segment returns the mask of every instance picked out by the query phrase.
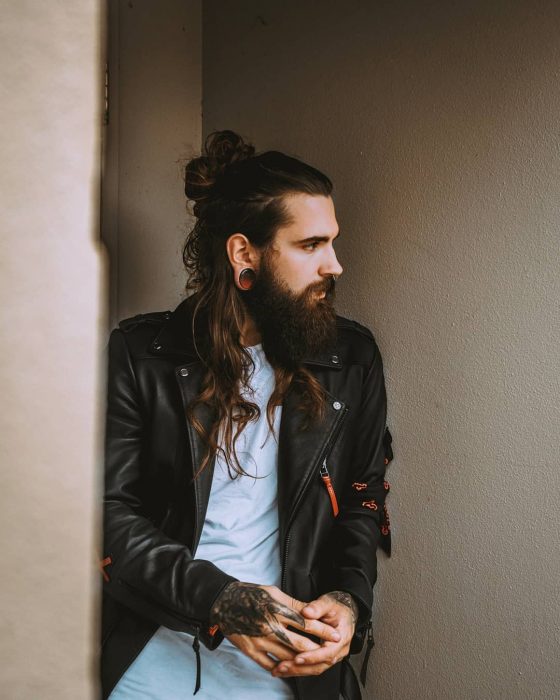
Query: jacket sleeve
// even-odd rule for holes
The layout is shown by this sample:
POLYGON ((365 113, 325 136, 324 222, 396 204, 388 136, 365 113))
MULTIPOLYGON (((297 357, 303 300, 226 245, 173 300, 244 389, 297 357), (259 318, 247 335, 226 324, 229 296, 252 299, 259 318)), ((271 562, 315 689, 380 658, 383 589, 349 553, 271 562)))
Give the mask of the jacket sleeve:
POLYGON ((208 623, 209 613, 215 599, 225 586, 236 579, 226 574, 210 562, 193 558, 189 548, 165 535, 148 517, 142 497, 142 466, 146 458, 145 442, 147 438, 146 420, 141 407, 134 369, 123 331, 116 328, 111 334, 108 346, 107 405, 105 433, 105 464, 103 530, 103 558, 101 563, 106 592, 121 603, 154 622, 172 629, 194 633, 199 629, 201 641, 210 648, 217 646, 223 638, 218 631, 213 636, 208 623))
POLYGON ((390 434, 386 426, 387 403, 382 361, 378 347, 373 340, 373 358, 365 374, 355 431, 356 438, 348 471, 349 477, 342 494, 339 515, 335 526, 334 537, 331 590, 345 590, 354 597, 359 609, 356 631, 351 648, 351 653, 357 653, 362 647, 366 630, 370 620, 373 598, 373 589, 377 576, 377 561, 376 552, 378 545, 387 545, 388 521, 385 499, 389 486, 385 479, 390 434))

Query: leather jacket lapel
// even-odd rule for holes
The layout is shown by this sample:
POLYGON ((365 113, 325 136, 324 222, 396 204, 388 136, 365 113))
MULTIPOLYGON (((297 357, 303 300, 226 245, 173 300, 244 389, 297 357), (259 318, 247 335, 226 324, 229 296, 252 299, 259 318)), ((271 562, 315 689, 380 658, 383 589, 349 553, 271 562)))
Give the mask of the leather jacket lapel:
POLYGON ((326 391, 327 398, 324 419, 314 423, 305 430, 301 429, 305 416, 297 408, 301 398, 300 391, 293 385, 286 395, 283 406, 279 438, 278 465, 278 506, 280 530, 281 554, 284 555, 284 541, 292 521, 306 489, 315 474, 319 479, 319 470, 322 460, 327 453, 337 433, 346 412, 346 405, 326 391))
MULTIPOLYGON (((195 497, 196 512, 192 546, 193 555, 198 545, 200 538, 209 500, 215 461, 215 455, 202 471, 198 473, 206 453, 206 445, 194 427, 186 416, 187 407, 196 399, 200 392, 205 369, 201 362, 195 362, 185 365, 181 365, 175 368, 176 376, 181 393, 186 424, 188 432, 191 455, 193 485, 195 497)), ((214 412, 206 405, 199 404, 195 410, 196 417, 204 429, 206 433, 210 432, 214 418, 214 412)))

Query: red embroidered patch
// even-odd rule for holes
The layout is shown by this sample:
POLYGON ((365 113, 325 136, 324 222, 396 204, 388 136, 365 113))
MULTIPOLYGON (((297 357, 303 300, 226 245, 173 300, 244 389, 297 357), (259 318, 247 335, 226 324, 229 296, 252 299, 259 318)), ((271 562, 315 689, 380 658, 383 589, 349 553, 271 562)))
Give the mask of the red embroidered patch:
POLYGON ((358 482, 354 482, 352 485, 353 488, 358 491, 361 491, 367 488, 367 483, 358 482))
POLYGON ((211 626, 208 631, 211 636, 214 636, 218 630, 219 628, 218 624, 211 626))
POLYGON ((378 508, 376 501, 373 499, 371 500, 362 502, 362 506, 373 510, 377 510, 378 508))
POLYGON ((387 505, 385 503, 383 506, 384 516, 383 518, 384 524, 381 531, 385 536, 390 530, 390 522, 387 505))
POLYGON ((390 489, 390 484, 389 482, 385 480, 383 483, 384 487, 385 490, 389 491, 390 489))

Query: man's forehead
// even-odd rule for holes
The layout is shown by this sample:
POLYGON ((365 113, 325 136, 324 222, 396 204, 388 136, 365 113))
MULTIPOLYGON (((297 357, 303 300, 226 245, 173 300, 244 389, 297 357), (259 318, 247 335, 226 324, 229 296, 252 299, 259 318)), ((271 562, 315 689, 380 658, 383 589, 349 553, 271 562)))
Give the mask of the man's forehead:
POLYGON ((290 223, 278 229, 277 235, 285 240, 292 240, 296 238, 318 236, 316 237, 335 236, 338 232, 338 228, 333 201, 331 197, 319 196, 313 196, 305 194, 297 194, 286 198, 285 204, 292 219, 290 223))

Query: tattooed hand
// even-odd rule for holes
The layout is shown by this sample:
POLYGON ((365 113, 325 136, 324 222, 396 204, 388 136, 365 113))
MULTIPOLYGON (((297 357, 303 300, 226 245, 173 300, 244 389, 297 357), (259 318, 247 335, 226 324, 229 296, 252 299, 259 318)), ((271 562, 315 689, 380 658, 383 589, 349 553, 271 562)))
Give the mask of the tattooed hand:
POLYGON ((306 651, 299 653, 292 659, 283 659, 273 671, 272 675, 279 677, 310 675, 318 675, 340 661, 348 655, 358 615, 358 607, 351 595, 343 591, 334 591, 321 596, 304 607, 301 611, 308 623, 312 620, 320 620, 337 629, 340 634, 340 639, 336 641, 327 640, 317 649, 306 651))
POLYGON ((222 592, 215 602, 210 615, 210 623, 218 625, 221 631, 234 645, 264 668, 272 671, 276 666, 278 661, 291 660, 300 652, 310 652, 321 648, 318 644, 288 628, 291 627, 314 635, 322 640, 338 641, 341 635, 328 623, 315 619, 306 619, 301 612, 307 604, 288 596, 275 586, 260 586, 255 584, 239 582, 231 582, 222 592))

